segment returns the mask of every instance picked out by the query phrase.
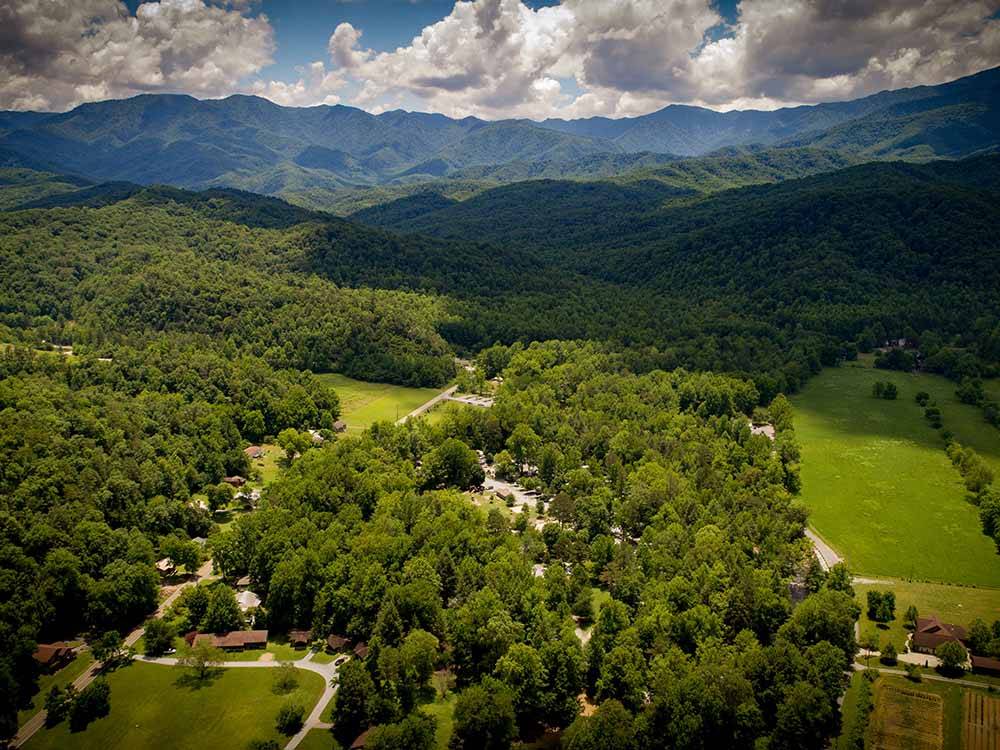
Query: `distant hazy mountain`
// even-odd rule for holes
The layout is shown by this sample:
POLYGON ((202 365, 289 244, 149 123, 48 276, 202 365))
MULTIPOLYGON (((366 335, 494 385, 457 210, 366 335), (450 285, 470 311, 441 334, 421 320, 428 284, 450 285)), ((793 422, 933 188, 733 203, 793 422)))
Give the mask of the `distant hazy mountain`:
POLYGON ((456 120, 440 115, 396 111, 374 115, 347 106, 288 108, 249 95, 202 101, 183 95, 150 95, 83 105, 63 114, 0 112, 0 165, 76 175, 92 180, 171 184, 186 187, 228 187, 292 197, 313 195, 312 206, 329 192, 360 186, 451 178, 505 181, 530 177, 600 177, 671 161, 669 155, 701 155, 727 147, 757 144, 776 146, 817 146, 869 158, 902 157, 916 158, 953 157, 994 150, 1000 142, 1000 68, 943 85, 886 92, 854 101, 778 110, 721 113, 696 107, 674 106, 637 118, 487 122, 474 118, 456 120))

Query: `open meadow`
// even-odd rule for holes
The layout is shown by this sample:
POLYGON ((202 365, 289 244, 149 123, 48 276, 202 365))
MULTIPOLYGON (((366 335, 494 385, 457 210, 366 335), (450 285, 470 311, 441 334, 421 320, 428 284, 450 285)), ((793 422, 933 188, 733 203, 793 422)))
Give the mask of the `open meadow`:
POLYGON ((407 387, 389 384, 360 381, 335 373, 317 375, 321 381, 335 389, 340 400, 341 408, 341 418, 347 425, 349 432, 359 432, 379 421, 394 421, 406 415, 438 394, 444 389, 407 387))
POLYGON ((985 422, 979 409, 957 402, 954 383, 938 376, 875 370, 863 362, 822 371, 794 398, 796 434, 802 448, 802 499, 810 512, 810 525, 845 558, 854 573, 984 586, 1000 586, 1000 561, 993 542, 981 532, 977 510, 968 500, 960 476, 944 452, 941 434, 929 426, 914 398, 918 391, 927 391, 941 410, 945 429, 950 430, 961 443, 974 447, 1000 476, 1000 432, 985 422), (899 390, 899 399, 891 401, 872 397, 872 385, 877 381, 893 382, 899 390))
POLYGON ((185 681, 186 670, 158 665, 135 663, 108 675, 111 709, 109 715, 92 722, 83 732, 71 733, 65 721, 53 728, 40 730, 25 746, 29 750, 54 750, 71 747, 80 750, 107 750, 111 748, 143 748, 147 750, 199 750, 203 748, 244 750, 251 741, 273 739, 283 746, 286 740, 275 730, 275 717, 280 707, 289 700, 301 704, 308 714, 323 691, 323 679, 315 673, 298 670, 299 687, 287 695, 274 694, 270 677, 266 669, 221 669, 204 685, 191 685, 185 681))
POLYGON ((978 618, 989 624, 1000 618, 1000 589, 973 587, 895 580, 880 584, 853 584, 862 613, 860 619, 861 636, 877 632, 881 645, 891 642, 898 652, 902 653, 908 632, 904 627, 903 618, 908 607, 914 604, 921 616, 937 615, 943 621, 968 627, 972 621, 978 618), (868 619, 866 609, 866 593, 871 590, 892 590, 895 595, 895 619, 884 626, 879 626, 868 619))

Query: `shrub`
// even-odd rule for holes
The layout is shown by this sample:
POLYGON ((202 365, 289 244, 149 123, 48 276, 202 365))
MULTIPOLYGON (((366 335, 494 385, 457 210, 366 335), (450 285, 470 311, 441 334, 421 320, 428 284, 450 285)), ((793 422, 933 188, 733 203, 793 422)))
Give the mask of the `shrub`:
POLYGON ((884 664, 892 665, 897 662, 897 653, 896 649, 892 643, 887 643, 882 649, 880 659, 884 664))
POLYGON ((279 709, 276 719, 276 728, 280 734, 291 736, 297 733, 303 727, 304 714, 304 710, 302 706, 293 702, 288 702, 279 709))

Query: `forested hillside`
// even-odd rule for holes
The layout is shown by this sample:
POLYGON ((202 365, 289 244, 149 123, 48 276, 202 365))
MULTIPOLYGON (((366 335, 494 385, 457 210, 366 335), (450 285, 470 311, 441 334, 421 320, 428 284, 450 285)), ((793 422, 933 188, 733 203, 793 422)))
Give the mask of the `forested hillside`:
POLYGON ((317 208, 333 204, 339 191, 388 183, 399 184, 443 178, 501 180, 579 176, 598 178, 630 169, 654 167, 678 156, 701 156, 729 147, 756 145, 787 147, 807 146, 843 151, 846 158, 953 158, 995 150, 1000 141, 996 104, 1000 75, 996 68, 946 84, 884 92, 858 100, 775 110, 718 112, 703 108, 673 105, 641 117, 616 119, 598 118, 564 121, 452 119, 442 115, 393 111, 375 115, 346 106, 282 107, 251 95, 201 101, 188 96, 152 95, 82 105, 67 113, 0 113, 0 165, 78 175, 96 181, 125 181, 143 184, 161 183, 190 188, 229 187, 284 196, 317 208))
POLYGON ((599 346, 552 343, 503 353, 505 384, 493 409, 459 412, 440 424, 380 425, 366 436, 338 441, 332 449, 308 452, 268 493, 266 509, 240 520, 215 540, 216 560, 229 575, 249 574, 257 590, 266 592, 269 623, 345 634, 369 644, 369 670, 355 659, 344 668, 332 715, 335 735, 345 743, 373 723, 373 736, 395 736, 427 721, 418 709, 419 689, 434 657, 454 671, 460 690, 453 733, 469 747, 487 731, 495 747, 541 735, 541 727, 568 728, 567 737, 598 731, 612 715, 622 750, 648 746, 749 748, 765 737, 776 750, 819 746, 837 730, 842 672, 853 654, 856 605, 835 580, 811 577, 811 596, 792 610, 787 581, 810 555, 801 531, 805 515, 788 491, 795 481, 794 433, 785 399, 773 403, 769 417, 781 426, 777 452, 767 438, 751 435, 747 418, 759 395, 744 381, 701 374, 653 372, 638 378, 599 346), (559 496, 559 519, 536 530, 523 512, 481 511, 453 490, 466 487, 476 456, 467 446, 539 466, 540 487, 559 496), (582 648, 571 614, 595 619, 589 643, 582 648), (580 693, 601 706, 598 718, 578 717, 580 693), (593 612, 594 586, 610 592, 610 600, 593 612))

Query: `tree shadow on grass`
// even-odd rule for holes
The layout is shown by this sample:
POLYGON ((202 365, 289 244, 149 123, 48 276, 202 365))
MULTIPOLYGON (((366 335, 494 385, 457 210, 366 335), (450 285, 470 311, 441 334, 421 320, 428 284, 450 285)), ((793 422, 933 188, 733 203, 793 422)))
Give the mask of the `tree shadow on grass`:
POLYGON ((175 687, 196 691, 211 686, 223 675, 224 669, 219 667, 206 670, 203 674, 199 674, 193 671, 185 670, 180 674, 174 682, 175 687))

